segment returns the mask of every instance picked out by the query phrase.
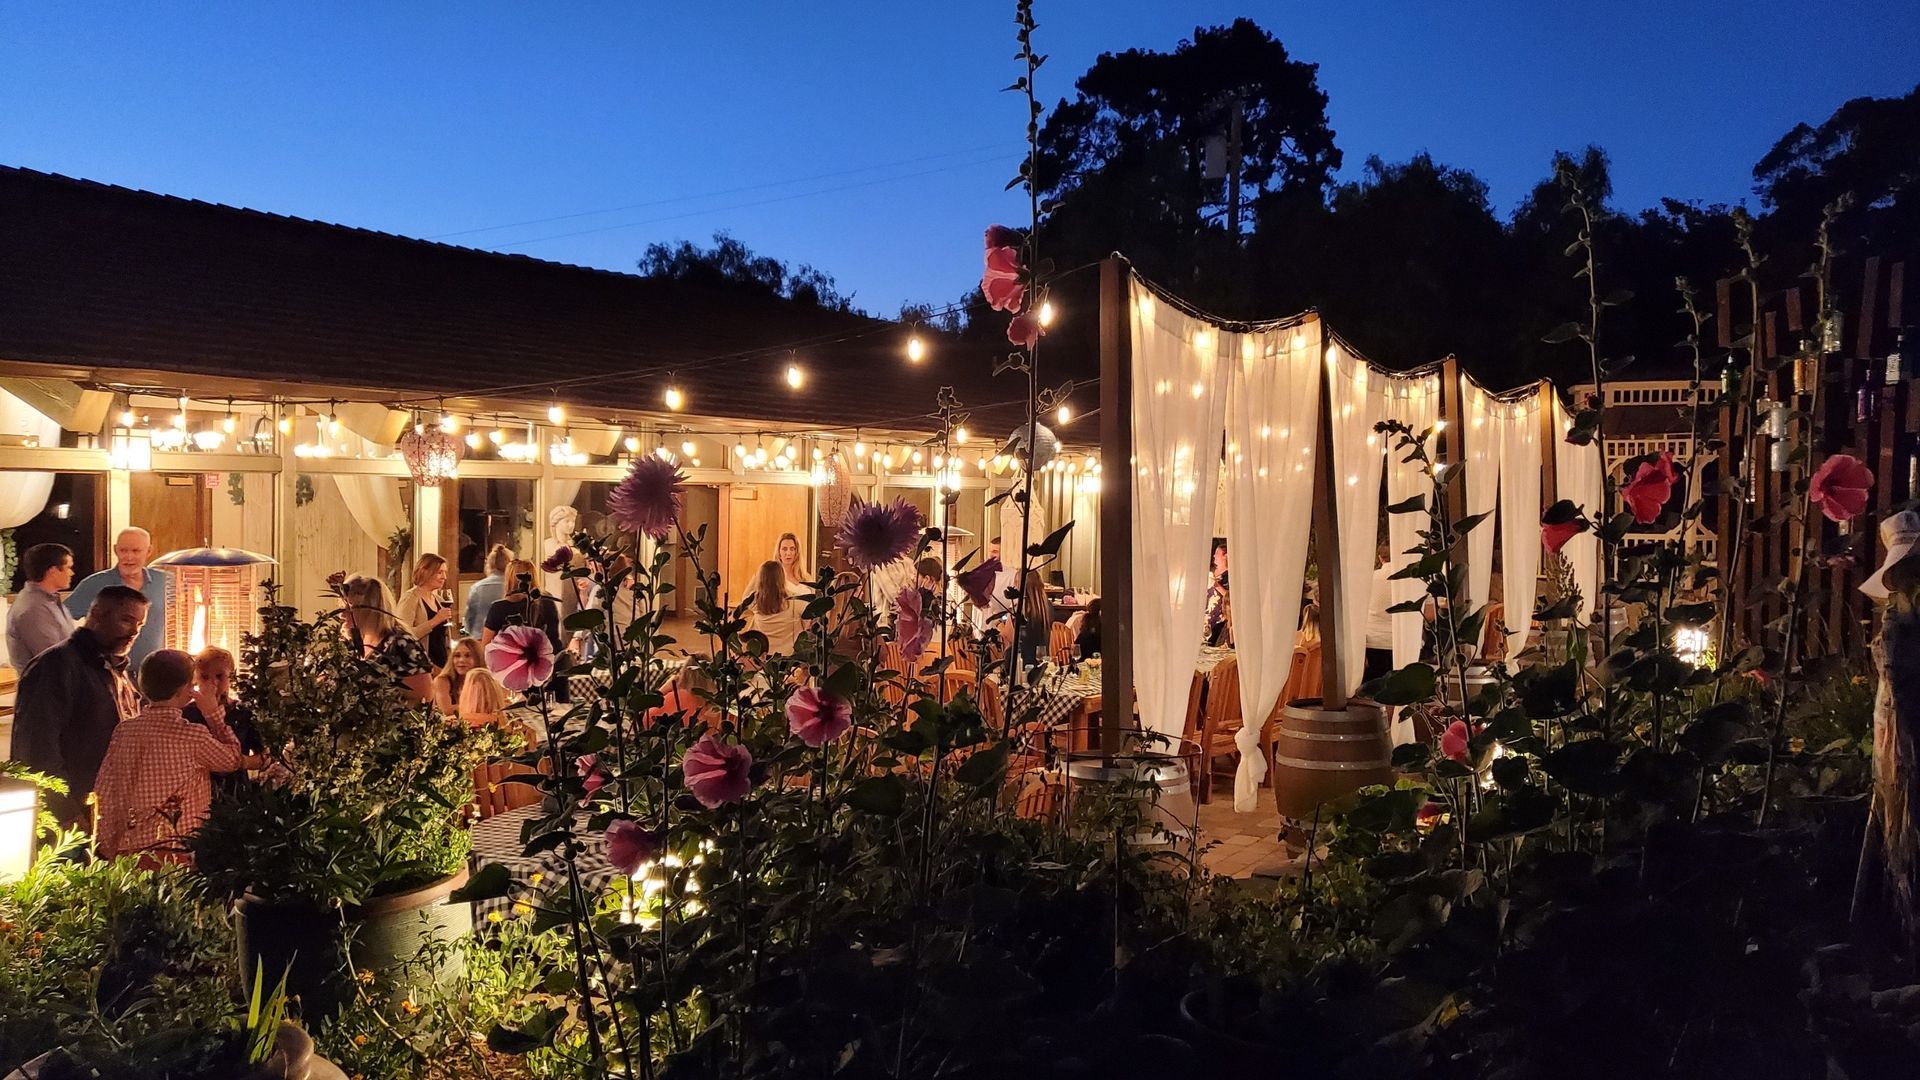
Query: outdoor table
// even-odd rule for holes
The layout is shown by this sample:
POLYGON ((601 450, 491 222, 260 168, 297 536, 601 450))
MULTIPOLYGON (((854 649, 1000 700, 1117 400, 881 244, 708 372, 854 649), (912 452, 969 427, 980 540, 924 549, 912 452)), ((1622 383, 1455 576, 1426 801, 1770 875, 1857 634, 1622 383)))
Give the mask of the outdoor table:
MULTIPOLYGON (((543 812, 543 804, 535 803, 479 821, 471 828, 472 846, 470 864, 474 872, 489 862, 504 864, 515 883, 529 886, 535 873, 543 874, 548 881, 564 880, 566 865, 556 850, 529 857, 525 855, 522 834, 524 827, 543 812)), ((621 872, 608 862, 604 837, 599 834, 585 834, 582 849, 576 861, 583 887, 592 896, 619 878, 621 872)), ((509 896, 473 902, 473 916, 476 924, 484 922, 491 912, 509 913, 515 897, 509 896)))

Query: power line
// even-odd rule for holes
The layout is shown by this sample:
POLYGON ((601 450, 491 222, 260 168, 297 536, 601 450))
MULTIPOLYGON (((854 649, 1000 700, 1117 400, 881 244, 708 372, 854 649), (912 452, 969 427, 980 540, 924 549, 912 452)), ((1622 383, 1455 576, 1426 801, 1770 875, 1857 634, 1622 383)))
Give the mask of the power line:
POLYGON ((693 194, 682 195, 613 207, 571 213, 496 225, 459 230, 423 237, 429 240, 439 240, 488 232, 658 206, 804 183, 967 155, 989 150, 1009 149, 1014 144, 984 144, 979 146, 901 160, 693 194))

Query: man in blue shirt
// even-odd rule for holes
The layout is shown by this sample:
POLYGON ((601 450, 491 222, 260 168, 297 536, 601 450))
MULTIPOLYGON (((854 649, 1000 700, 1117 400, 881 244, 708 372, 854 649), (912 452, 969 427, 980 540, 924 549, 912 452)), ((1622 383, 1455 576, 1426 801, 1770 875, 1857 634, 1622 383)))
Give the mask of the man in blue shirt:
POLYGON ((465 636, 478 640, 483 636, 487 613, 492 604, 502 598, 506 567, 513 554, 504 544, 494 544, 487 554, 485 567, 488 573, 469 588, 463 625, 465 636))
POLYGON ((163 647, 166 623, 168 581, 165 573, 146 566, 153 554, 151 535, 144 528, 130 527, 118 533, 114 547, 116 565, 90 575, 73 588, 66 600, 66 608, 76 619, 84 616, 101 590, 111 585, 120 585, 142 592, 149 604, 144 623, 128 654, 129 667, 136 672, 147 655, 163 647))

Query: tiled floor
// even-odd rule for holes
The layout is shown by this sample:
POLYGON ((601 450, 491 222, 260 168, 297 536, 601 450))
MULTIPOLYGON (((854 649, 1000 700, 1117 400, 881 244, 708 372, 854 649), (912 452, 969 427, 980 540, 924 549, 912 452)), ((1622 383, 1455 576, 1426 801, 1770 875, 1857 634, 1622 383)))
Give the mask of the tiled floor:
POLYGON ((1204 848, 1202 860, 1211 872, 1235 877, 1274 876, 1285 871, 1286 853, 1278 838, 1280 818, 1273 806, 1270 789, 1261 789, 1262 805, 1254 811, 1242 814, 1234 812, 1231 791, 1216 789, 1212 801, 1199 807, 1200 840, 1204 848))

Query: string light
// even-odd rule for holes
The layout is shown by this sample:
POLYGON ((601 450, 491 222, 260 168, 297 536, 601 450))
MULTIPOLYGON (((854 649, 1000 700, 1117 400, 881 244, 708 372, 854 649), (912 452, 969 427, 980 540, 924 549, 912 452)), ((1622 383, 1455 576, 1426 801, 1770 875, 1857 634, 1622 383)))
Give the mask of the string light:
POLYGON ((788 363, 785 372, 785 380, 789 388, 797 391, 803 387, 806 376, 800 366, 794 363, 788 363))
POLYGON ((480 433, 476 430, 471 430, 466 435, 464 440, 467 447, 471 450, 479 450, 482 440, 480 433))
POLYGON ((906 347, 906 354, 909 361, 916 364, 921 362, 925 356, 926 350, 925 343, 915 332, 909 337, 906 347))
POLYGON ((461 425, 458 418, 452 414, 443 412, 440 417, 438 423, 439 428, 443 433, 450 434, 458 433, 461 425))
MULTIPOLYGON (((293 422, 291 416, 282 416, 277 423, 277 428, 281 435, 288 435, 292 433, 293 422)), ((130 417, 131 413, 125 414, 130 417)))
POLYGON ((1038 312, 1038 321, 1042 327, 1050 327, 1054 320, 1056 312, 1054 307, 1049 299, 1042 302, 1038 312))
POLYGON ((694 457, 697 449, 696 443, 691 439, 687 439, 682 442, 681 447, 682 453, 686 456, 690 458, 694 457))
POLYGON ((1056 409, 1056 420, 1058 425, 1063 426, 1070 424, 1073 414, 1069 406, 1063 403, 1056 409))
POLYGON ((966 427, 963 425, 955 428, 953 433, 954 441, 957 445, 965 445, 969 437, 969 433, 966 427))
POLYGON ((685 394, 675 382, 670 382, 663 394, 663 400, 667 409, 671 411, 681 411, 685 405, 685 394))
POLYGON ((638 453, 640 445, 640 439, 636 436, 627 436, 624 440, 624 447, 629 455, 638 453))
POLYGON ((135 412, 130 408, 121 412, 120 417, 120 426, 127 427, 134 427, 136 420, 135 412))
POLYGON ((549 423, 556 426, 564 423, 566 418, 566 412, 561 404, 555 401, 548 407, 546 415, 549 423))

